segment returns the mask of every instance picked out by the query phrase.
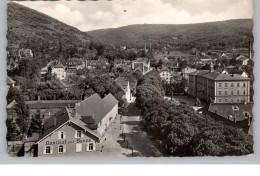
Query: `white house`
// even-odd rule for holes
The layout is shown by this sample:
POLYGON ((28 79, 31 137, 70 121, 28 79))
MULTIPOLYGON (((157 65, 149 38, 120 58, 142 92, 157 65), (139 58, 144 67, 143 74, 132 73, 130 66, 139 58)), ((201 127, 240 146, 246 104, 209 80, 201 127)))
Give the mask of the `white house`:
POLYGON ((52 74, 56 76, 59 80, 61 80, 65 79, 66 75, 65 67, 60 63, 59 63, 53 67, 52 70, 52 74))
POLYGON ((159 74, 161 79, 165 81, 169 84, 171 83, 171 80, 172 76, 171 72, 167 70, 164 70, 159 73, 161 74, 159 74))

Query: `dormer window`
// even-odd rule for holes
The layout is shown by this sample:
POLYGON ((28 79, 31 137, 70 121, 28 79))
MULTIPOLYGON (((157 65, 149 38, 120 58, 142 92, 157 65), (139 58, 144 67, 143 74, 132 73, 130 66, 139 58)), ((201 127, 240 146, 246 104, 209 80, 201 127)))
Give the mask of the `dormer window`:
POLYGON ((239 107, 237 106, 233 106, 232 109, 235 110, 239 110, 239 107))

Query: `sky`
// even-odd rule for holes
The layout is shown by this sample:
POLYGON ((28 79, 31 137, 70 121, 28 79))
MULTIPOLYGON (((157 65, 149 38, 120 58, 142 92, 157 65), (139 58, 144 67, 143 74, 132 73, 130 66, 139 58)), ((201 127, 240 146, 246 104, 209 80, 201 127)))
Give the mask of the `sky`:
POLYGON ((135 24, 183 24, 219 21, 233 19, 238 19, 253 18, 253 0, 133 0, 93 1, 79 1, 73 0, 71 1, 61 0, 59 1, 18 1, 18 3, 48 15, 76 28, 82 31, 87 31, 106 28, 112 28, 135 24))

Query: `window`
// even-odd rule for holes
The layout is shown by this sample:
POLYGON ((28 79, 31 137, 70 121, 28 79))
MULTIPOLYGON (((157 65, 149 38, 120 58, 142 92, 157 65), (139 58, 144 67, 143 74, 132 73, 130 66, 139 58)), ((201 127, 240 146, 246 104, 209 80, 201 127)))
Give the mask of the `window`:
POLYGON ((237 100, 238 104, 240 100, 239 101, 239 97, 237 100))
POLYGON ((65 146, 63 145, 59 145, 58 148, 58 153, 65 153, 65 146))
POLYGON ((75 138, 79 138, 83 137, 82 131, 79 131, 79 130, 75 132, 75 138))
POLYGON ((239 95, 239 90, 237 90, 237 95, 239 95))
POLYGON ((226 102, 229 100, 225 99, 225 103, 226 102))
POLYGON ((219 87, 222 87, 222 83, 219 83, 219 87))
POLYGON ((228 83, 225 83, 225 87, 228 87, 228 83))
POLYGON ((221 95, 221 91, 219 91, 219 95, 221 95))
POLYGON ((234 83, 231 83, 231 87, 234 87, 234 83))
POLYGON ((225 91, 225 95, 228 95, 228 93, 229 92, 225 91))
POLYGON ((52 154, 53 152, 53 147, 51 146, 45 146, 43 152, 43 154, 52 154))
POLYGON ((233 102, 233 97, 231 100, 232 104, 233 102))
POLYGON ((243 87, 246 87, 245 81, 243 84, 243 87))
POLYGON ((231 95, 235 94, 233 93, 235 92, 231 91, 231 95))
POLYGON ((82 144, 81 143, 77 143, 76 146, 76 152, 81 152, 82 150, 82 144))
POLYGON ((95 150, 94 145, 94 143, 87 143, 86 147, 86 151, 91 151, 95 150))
POLYGON ((219 103, 221 103, 221 99, 219 99, 219 103))
POLYGON ((243 91, 243 95, 247 94, 246 93, 244 89, 243 91))
POLYGON ((237 87, 240 87, 240 83, 237 83, 237 87))
POLYGON ((65 139, 65 132, 61 131, 60 133, 59 131, 59 139, 65 139))

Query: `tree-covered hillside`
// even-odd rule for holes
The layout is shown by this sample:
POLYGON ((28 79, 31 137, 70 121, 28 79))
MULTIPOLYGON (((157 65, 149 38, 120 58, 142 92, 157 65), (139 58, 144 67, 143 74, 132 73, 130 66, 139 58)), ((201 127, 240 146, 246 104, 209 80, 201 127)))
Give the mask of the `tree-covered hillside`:
POLYGON ((247 42, 245 41, 253 40, 253 36, 252 32, 253 26, 253 21, 250 19, 239 19, 235 20, 231 20, 225 21, 204 23, 192 24, 142 24, 132 25, 116 28, 96 30, 87 32, 90 35, 104 42, 109 43, 116 45, 121 45, 131 47, 143 47, 145 42, 151 42, 154 47, 168 45, 173 45, 176 47, 192 47, 204 45, 216 46, 216 45, 232 47, 237 47, 246 46, 247 42))

